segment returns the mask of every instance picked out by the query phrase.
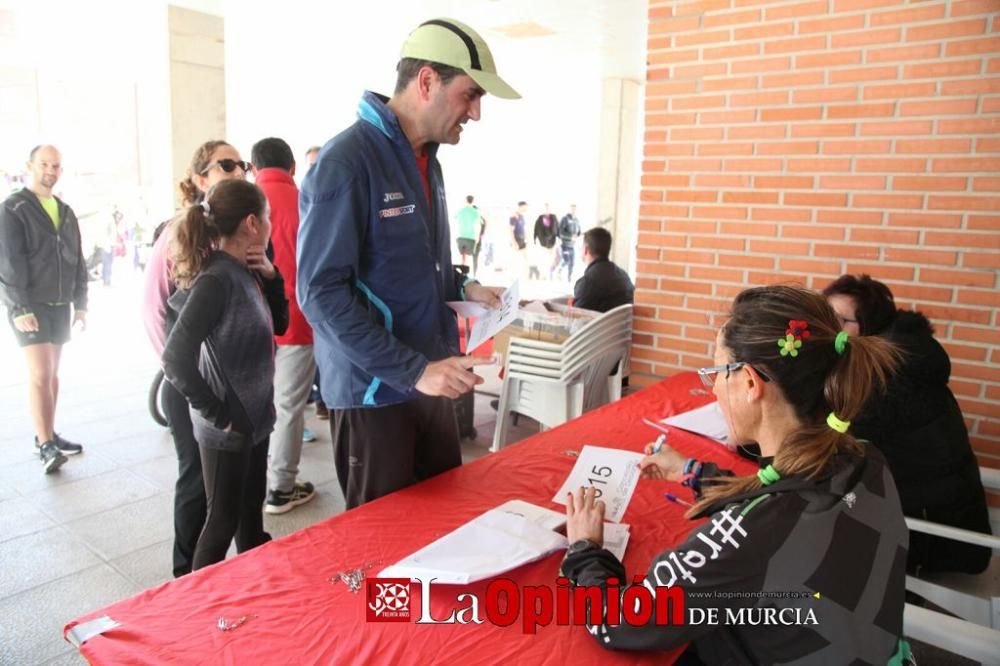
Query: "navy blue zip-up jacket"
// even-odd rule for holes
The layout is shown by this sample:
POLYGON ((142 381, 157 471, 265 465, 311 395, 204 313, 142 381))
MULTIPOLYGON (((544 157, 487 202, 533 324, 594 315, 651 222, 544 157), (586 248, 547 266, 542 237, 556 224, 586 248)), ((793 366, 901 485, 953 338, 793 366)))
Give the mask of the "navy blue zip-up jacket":
POLYGON ((386 98, 368 91, 360 100, 357 121, 326 144, 304 180, 300 193, 300 225, 298 237, 297 294, 300 306, 313 329, 316 360, 321 372, 323 400, 331 408, 375 407, 403 402, 417 397, 414 386, 429 362, 459 353, 456 318, 444 301, 460 299, 464 278, 452 267, 447 207, 440 165, 436 158, 437 144, 427 144, 430 203, 412 148, 386 98))

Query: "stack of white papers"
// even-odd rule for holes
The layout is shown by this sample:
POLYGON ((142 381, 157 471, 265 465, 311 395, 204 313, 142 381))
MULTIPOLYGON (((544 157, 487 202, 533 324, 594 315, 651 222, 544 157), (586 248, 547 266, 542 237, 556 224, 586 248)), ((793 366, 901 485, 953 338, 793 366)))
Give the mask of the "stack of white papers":
POLYGON ((717 402, 713 402, 701 407, 660 420, 660 424, 676 427, 691 432, 702 435, 727 445, 728 429, 725 419, 717 402))
MULTIPOLYGON (((529 517, 510 512, 509 502, 506 509, 492 509, 382 571, 379 576, 425 580, 433 579, 436 583, 465 584, 493 577, 530 562, 538 560, 567 547, 566 537, 545 526, 547 519, 550 523, 553 518, 540 512, 560 515, 536 506, 538 512, 529 517)), ((514 508, 523 510, 523 505, 514 508)))

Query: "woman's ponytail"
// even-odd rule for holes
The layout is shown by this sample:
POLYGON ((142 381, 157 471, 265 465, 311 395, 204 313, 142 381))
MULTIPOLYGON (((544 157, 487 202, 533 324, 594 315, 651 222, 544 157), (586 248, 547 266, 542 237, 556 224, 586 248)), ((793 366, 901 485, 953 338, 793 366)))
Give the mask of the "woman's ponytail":
POLYGON ((188 289, 196 276, 200 273, 209 254, 220 238, 220 233, 211 216, 202 205, 198 204, 189 207, 183 212, 171 243, 171 253, 172 257, 171 276, 175 283, 182 289, 188 289))

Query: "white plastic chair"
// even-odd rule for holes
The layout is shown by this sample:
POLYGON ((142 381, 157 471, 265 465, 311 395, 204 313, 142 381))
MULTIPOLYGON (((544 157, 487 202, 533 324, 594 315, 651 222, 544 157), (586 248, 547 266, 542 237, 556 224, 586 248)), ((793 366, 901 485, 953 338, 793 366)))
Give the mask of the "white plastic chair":
MULTIPOLYGON (((980 574, 944 573, 921 573, 919 577, 910 575, 906 576, 906 589, 922 597, 953 614, 981 626, 1000 630, 1000 554, 1000 537, 962 529, 914 518, 906 518, 907 525, 910 530, 994 549, 994 554, 987 569, 980 574)), ((995 491, 1000 490, 1000 472, 987 468, 980 468, 981 475, 985 489, 995 491)))
POLYGON ((990 666, 1000 665, 1000 631, 907 603, 904 610, 904 636, 990 666))
POLYGON ((562 343, 545 342, 523 338, 511 338, 504 365, 505 373, 498 404, 497 425, 491 450, 497 451, 505 445, 509 427, 509 415, 514 412, 536 419, 543 429, 553 427, 621 397, 621 376, 630 351, 632 332, 632 305, 623 305, 593 319, 562 343))

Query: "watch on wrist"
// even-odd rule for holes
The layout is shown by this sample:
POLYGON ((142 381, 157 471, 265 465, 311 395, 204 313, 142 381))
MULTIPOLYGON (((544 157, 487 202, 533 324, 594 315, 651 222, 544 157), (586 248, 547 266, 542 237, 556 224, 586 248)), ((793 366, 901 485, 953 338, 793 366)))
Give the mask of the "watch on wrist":
POLYGON ((585 539, 580 539, 570 544, 567 550, 567 555, 571 555, 593 549, 598 549, 601 547, 591 540, 584 538, 585 539))

